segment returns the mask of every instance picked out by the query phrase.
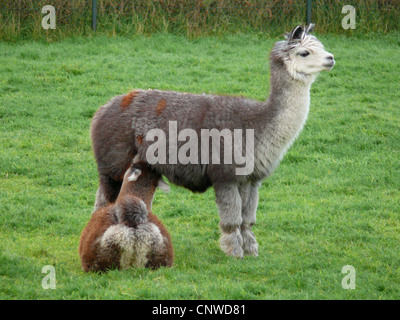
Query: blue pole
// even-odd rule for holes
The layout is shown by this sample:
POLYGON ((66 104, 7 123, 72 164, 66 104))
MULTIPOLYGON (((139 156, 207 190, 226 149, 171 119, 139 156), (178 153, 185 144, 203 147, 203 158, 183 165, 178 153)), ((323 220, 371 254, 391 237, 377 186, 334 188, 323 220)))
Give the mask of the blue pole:
POLYGON ((95 32, 97 29, 97 0, 92 0, 92 28, 95 32))
POLYGON ((312 2, 312 0, 307 0, 306 3, 306 24, 309 25, 310 25, 311 21, 312 2))

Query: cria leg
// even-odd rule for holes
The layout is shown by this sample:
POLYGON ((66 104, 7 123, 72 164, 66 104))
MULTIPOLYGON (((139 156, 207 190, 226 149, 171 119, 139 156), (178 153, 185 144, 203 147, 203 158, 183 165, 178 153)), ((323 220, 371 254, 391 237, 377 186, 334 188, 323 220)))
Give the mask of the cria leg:
POLYGON ((232 256, 238 258, 243 258, 243 251, 242 247, 243 241, 240 231, 240 226, 242 223, 242 208, 241 210, 242 202, 237 185, 233 184, 216 184, 214 186, 216 197, 216 201, 220 217, 220 228, 222 232, 220 243, 221 248, 228 256, 232 256))
POLYGON ((242 223, 240 229, 241 234, 243 238, 243 246, 244 254, 247 255, 258 256, 258 245, 254 234, 251 229, 256 221, 256 212, 258 204, 258 195, 259 183, 251 183, 240 186, 239 190, 242 201, 242 223))

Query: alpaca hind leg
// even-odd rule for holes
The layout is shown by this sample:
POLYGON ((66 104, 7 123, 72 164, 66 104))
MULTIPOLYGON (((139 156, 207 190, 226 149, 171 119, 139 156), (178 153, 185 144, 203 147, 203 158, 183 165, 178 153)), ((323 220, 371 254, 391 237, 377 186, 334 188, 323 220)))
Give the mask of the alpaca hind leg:
POLYGON ((239 187, 239 191, 242 199, 242 222, 240 230, 243 238, 243 246, 244 254, 247 255, 258 256, 258 245, 254 234, 252 231, 252 227, 256 221, 256 212, 258 204, 258 194, 259 184, 257 183, 255 184, 251 183, 239 187))
POLYGON ((101 207, 104 207, 110 203, 113 203, 117 199, 122 183, 121 181, 116 181, 108 176, 109 175, 104 175, 100 174, 99 185, 99 187, 96 194, 96 197, 94 209, 96 210, 101 207))
POLYGON ((220 217, 220 227, 222 234, 220 240, 220 247, 228 256, 232 256, 238 258, 243 258, 243 251, 242 247, 243 241, 240 231, 240 225, 242 224, 241 207, 242 202, 240 196, 237 185, 233 184, 218 184, 214 186, 216 197, 216 201, 220 217))

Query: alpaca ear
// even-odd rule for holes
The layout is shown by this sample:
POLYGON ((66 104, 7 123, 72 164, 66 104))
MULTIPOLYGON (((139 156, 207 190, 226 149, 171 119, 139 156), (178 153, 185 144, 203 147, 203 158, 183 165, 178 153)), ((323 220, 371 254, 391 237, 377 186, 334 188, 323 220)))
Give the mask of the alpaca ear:
POLYGON ((158 188, 164 192, 169 193, 170 191, 170 187, 161 177, 158 181, 158 188))
POLYGON ((133 181, 137 181, 138 178, 142 172, 140 169, 134 169, 132 173, 128 178, 128 181, 132 182, 133 181))
POLYGON ((305 34, 306 32, 307 34, 313 32, 315 28, 315 24, 311 23, 309 23, 311 24, 307 26, 305 30, 305 34))
POLYGON ((132 161, 133 165, 135 163, 137 163, 141 161, 139 156, 140 155, 136 154, 132 161))
POLYGON ((304 30, 303 26, 299 25, 300 26, 297 26, 292 30, 287 38, 289 41, 294 40, 300 39, 302 34, 304 31, 304 30))

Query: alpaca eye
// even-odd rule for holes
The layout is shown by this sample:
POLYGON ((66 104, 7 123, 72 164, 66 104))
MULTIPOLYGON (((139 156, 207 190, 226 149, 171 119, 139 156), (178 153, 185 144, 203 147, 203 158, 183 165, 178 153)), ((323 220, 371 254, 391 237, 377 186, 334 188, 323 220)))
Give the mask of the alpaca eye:
POLYGON ((307 57, 310 53, 307 51, 303 52, 301 52, 300 55, 302 57, 307 57))

